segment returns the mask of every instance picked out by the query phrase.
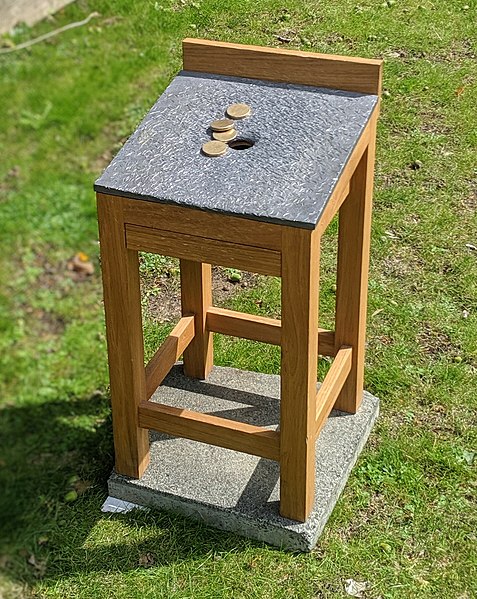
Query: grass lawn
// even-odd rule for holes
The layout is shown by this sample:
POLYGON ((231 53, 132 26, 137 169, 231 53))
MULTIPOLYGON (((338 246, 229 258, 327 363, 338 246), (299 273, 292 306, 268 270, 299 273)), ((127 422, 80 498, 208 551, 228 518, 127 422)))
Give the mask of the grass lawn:
MULTIPOLYGON (((388 0, 295 1, 259 0, 170 0, 139 2, 123 0, 79 1, 32 29, 19 27, 11 38, 16 44, 96 12, 101 13, 88 24, 28 49, 0 57, 0 596, 56 598, 346 598, 345 579, 368 581, 368 598, 434 597, 469 599, 477 596, 477 426, 477 188, 476 184, 477 0, 388 0), (382 399, 382 415, 314 552, 296 556, 163 513, 140 511, 110 516, 100 512, 113 457, 106 354, 93 182, 179 68, 181 38, 189 36, 385 58, 384 96, 379 130, 371 263, 366 388, 382 399), (96 271, 84 278, 68 270, 67 261, 78 252, 89 254, 96 271)), ((178 307, 172 298, 178 282, 175 262, 144 254, 142 258, 146 348, 149 356, 166 332, 178 307)), ((220 270, 216 285, 221 304, 274 316, 279 310, 279 286, 274 279, 245 277, 234 286, 220 270)), ((279 357, 276 348, 216 336, 217 363, 278 373, 279 357)), ((322 326, 332 326, 335 224, 324 238, 322 326)))

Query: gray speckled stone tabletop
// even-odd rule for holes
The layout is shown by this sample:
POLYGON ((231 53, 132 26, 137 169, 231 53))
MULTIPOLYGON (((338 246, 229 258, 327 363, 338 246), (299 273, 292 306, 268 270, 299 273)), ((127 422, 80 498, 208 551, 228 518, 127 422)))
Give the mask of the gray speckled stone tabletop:
POLYGON ((265 221, 307 228, 315 227, 348 159, 377 103, 377 96, 298 85, 284 84, 182 71, 170 84, 133 134, 95 184, 96 191, 127 197, 180 205, 265 221), (238 137, 252 140, 255 144, 246 150, 229 149, 225 156, 212 158, 201 153, 201 145, 210 139, 209 123, 218 118, 223 118, 226 108, 237 101, 251 105, 252 116, 237 122, 238 137))

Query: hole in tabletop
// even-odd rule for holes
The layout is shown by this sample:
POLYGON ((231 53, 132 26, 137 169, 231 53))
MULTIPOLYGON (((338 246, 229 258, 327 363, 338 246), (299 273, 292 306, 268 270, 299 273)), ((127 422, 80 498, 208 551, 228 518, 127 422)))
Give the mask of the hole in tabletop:
POLYGON ((237 139, 233 140, 228 143, 229 147, 235 150, 245 150, 254 146, 255 142, 253 141, 254 140, 241 138, 242 139, 237 139))

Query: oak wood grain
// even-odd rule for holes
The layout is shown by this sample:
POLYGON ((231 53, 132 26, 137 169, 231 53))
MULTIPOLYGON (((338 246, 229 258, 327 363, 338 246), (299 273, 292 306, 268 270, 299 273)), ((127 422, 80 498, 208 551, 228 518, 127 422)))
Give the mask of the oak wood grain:
POLYGON ((167 375, 175 363, 186 349, 194 337, 195 331, 194 320, 194 316, 188 316, 180 318, 180 320, 148 363, 145 370, 146 374, 146 398, 149 399, 167 375))
POLYGON ((369 143, 351 179, 349 196, 339 210, 339 221, 335 334, 335 343, 337 348, 345 345, 353 347, 352 368, 335 404, 337 409, 353 413, 357 411, 362 400, 364 377, 364 363, 370 241, 375 149, 375 134, 376 120, 374 119, 370 130, 369 143))
POLYGON ((307 85, 372 94, 380 94, 382 75, 382 61, 362 58, 262 47, 188 38, 183 40, 183 64, 185 70, 281 82, 307 85))
MULTIPOLYGON (((210 307, 207 313, 207 328, 211 331, 218 333, 239 337, 276 345, 281 345, 281 321, 276 319, 214 307, 210 307)), ((318 331, 318 351, 320 355, 335 356, 335 347, 334 332, 319 328, 318 331)))
POLYGON ((212 331, 223 334, 268 343, 275 345, 280 345, 281 339, 281 324, 280 320, 214 307, 211 307, 207 313, 207 328, 212 331))
POLYGON ((212 303, 212 276, 210 264, 181 259, 180 263, 181 285, 181 299, 182 315, 194 315, 195 334, 193 339, 184 352, 184 371, 187 376, 199 379, 205 379, 213 367, 213 336, 206 326, 206 314, 212 303))
POLYGON ((304 522, 308 516, 313 505, 315 472, 315 403, 317 372, 319 260, 320 240, 316 232, 293 228, 284 227, 282 233, 282 325, 281 348, 280 451, 280 512, 282 516, 304 522))
POLYGON ((138 426, 137 417, 137 406, 146 398, 146 392, 138 258, 137 252, 127 249, 125 243, 123 214, 121 201, 97 194, 97 201, 103 286, 109 365, 115 458, 115 468, 118 473, 137 478, 141 476, 149 462, 149 443, 147 431, 138 426))
POLYGON ((141 426, 171 435, 190 439, 278 461, 279 457, 279 436, 277 432, 267 429, 210 415, 146 401, 139 406, 139 422, 141 426))
POLYGON ((280 225, 239 217, 221 214, 156 202, 133 199, 124 199, 124 217, 126 223, 155 228, 162 230, 188 234, 209 239, 214 239, 274 250, 281 250, 281 236, 280 225))
POLYGON ((281 257, 280 252, 266 249, 211 239, 202 238, 197 236, 161 231, 151 228, 126 224, 126 242, 129 249, 154 252, 187 260, 226 266, 257 273, 269 275, 280 276, 281 272, 281 257))
POLYGON ((335 358, 316 395, 316 422, 315 435, 319 434, 331 411, 351 369, 352 361, 352 348, 343 346, 338 351, 335 358))

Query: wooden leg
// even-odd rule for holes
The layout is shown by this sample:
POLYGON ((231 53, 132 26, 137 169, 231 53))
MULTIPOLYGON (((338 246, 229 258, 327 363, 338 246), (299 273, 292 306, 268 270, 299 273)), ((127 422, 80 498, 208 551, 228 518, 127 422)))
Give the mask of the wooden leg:
POLYGON ((318 317, 319 259, 320 239, 314 231, 290 227, 282 230, 282 303, 281 362, 280 437, 280 512, 282 516, 304 522, 313 506, 315 478, 315 432, 317 364, 318 317))
POLYGON ((368 280, 373 183, 375 147, 373 130, 370 143, 355 171, 351 179, 349 196, 340 208, 339 221, 335 339, 336 350, 344 344, 353 347, 351 370, 334 407, 347 412, 355 413, 359 407, 362 399, 364 376, 364 362, 368 280))
POLYGON ((207 310, 212 304, 211 265, 187 260, 180 260, 182 315, 195 315, 195 337, 184 352, 184 371, 187 376, 200 379, 205 379, 213 367, 213 334, 206 329, 206 318, 207 310))
POLYGON ((118 473, 137 478, 142 475, 149 462, 149 447, 148 430, 138 427, 138 405, 146 398, 144 356, 138 261, 137 252, 126 249, 121 198, 103 197, 100 193, 97 198, 105 313, 108 350, 115 453, 115 468, 118 473))

